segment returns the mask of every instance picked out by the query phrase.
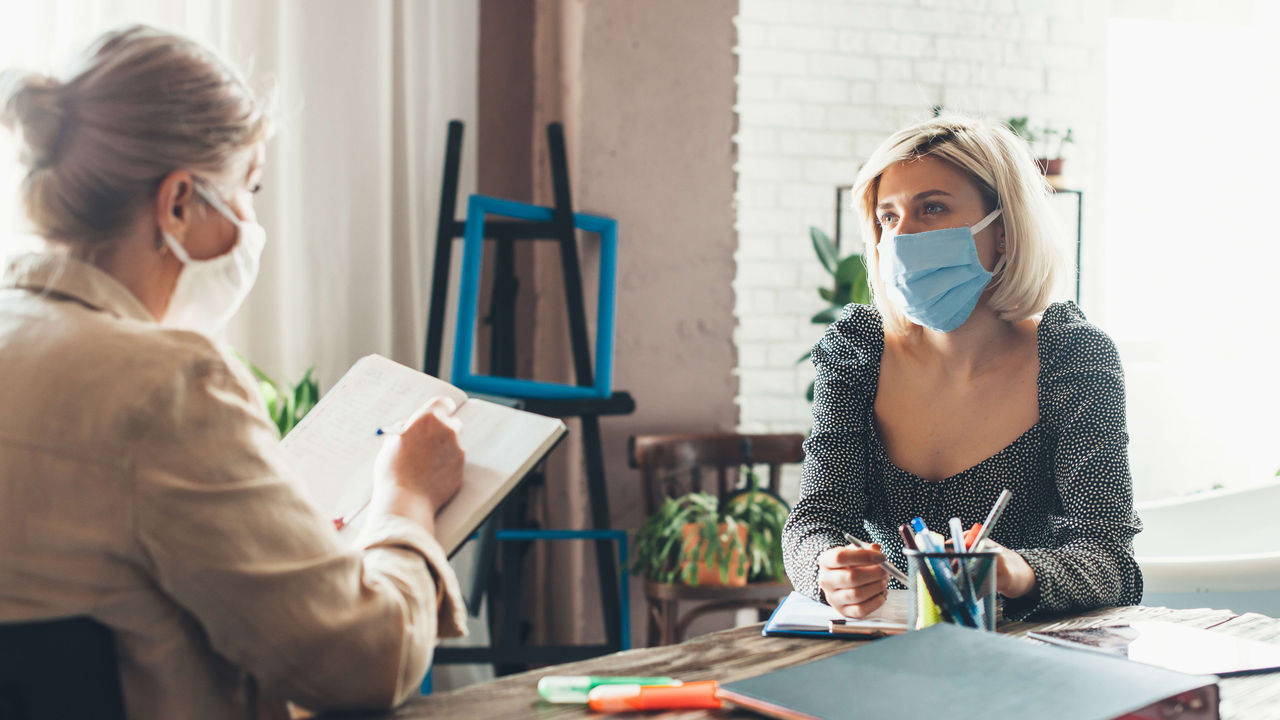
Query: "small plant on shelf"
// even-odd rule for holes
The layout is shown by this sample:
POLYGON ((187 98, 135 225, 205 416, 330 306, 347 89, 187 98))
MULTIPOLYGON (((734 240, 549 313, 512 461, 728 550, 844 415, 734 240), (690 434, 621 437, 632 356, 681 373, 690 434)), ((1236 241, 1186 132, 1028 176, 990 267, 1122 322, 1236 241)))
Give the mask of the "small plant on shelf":
POLYGON ((1042 172, 1047 176, 1057 176, 1062 174, 1063 161, 1062 152, 1065 146, 1074 142, 1073 130, 1068 127, 1065 131, 1048 124, 1032 127, 1029 118, 1025 116, 1010 117, 1006 123, 1013 132, 1027 142, 1042 172))
POLYGON ((781 551, 781 533, 788 514, 787 504, 770 492, 760 488, 755 472, 746 468, 747 487, 719 502, 713 494, 697 492, 667 499, 655 513, 645 520, 636 536, 632 571, 656 582, 696 585, 744 585, 748 582, 772 582, 781 580, 784 574, 781 551))

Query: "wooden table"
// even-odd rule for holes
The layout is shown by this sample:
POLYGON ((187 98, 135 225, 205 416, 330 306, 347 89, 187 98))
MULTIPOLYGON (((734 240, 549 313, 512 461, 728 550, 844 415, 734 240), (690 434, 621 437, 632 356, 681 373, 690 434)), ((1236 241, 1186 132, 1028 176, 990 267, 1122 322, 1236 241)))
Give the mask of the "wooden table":
MULTIPOLYGON (((415 699, 393 713, 340 716, 349 720, 425 720, 491 718, 527 718, 550 719, 601 717, 579 705, 550 705, 539 700, 536 690, 537 679, 545 675, 665 675, 688 681, 715 679, 725 683, 759 675, 769 671, 831 656, 863 644, 854 640, 762 637, 760 623, 701 636, 677 645, 625 651, 601 657, 527 672, 453 691, 415 699)), ((1226 610, 1175 610, 1147 607, 1111 608, 1040 623, 1007 623, 999 631, 1018 637, 1031 630, 1059 629, 1117 624, 1139 619, 1174 621, 1233 635, 1280 643, 1280 620, 1257 614, 1238 615, 1226 610)), ((1280 719, 1280 673, 1221 679, 1221 717, 1227 720, 1280 719)), ((754 718, 760 716, 727 707, 721 710, 636 714, 636 718, 671 720, 701 718, 754 718)))

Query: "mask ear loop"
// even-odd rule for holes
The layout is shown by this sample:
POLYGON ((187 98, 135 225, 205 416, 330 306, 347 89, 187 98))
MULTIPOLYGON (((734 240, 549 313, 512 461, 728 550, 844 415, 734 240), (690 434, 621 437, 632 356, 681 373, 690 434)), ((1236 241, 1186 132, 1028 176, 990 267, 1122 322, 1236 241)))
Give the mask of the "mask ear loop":
MULTIPOLYGON (((970 227, 971 234, 975 235, 988 227, 1002 212, 1002 208, 998 207, 977 223, 970 227)), ((1006 265, 1007 257, 1007 253, 1002 253, 997 263, 991 272, 993 277, 997 276, 1002 272, 1006 265)))
POLYGON ((975 235, 983 230, 993 222, 1002 212, 1002 208, 998 207, 970 228, 971 233, 975 235))
POLYGON ((230 208, 224 201, 211 191, 206 189, 202 184, 197 183, 194 185, 196 193, 202 197, 213 209, 221 214, 234 225, 238 226, 243 222, 230 208))
POLYGON ((162 230, 161 232, 162 242, 168 245, 169 248, 184 266, 188 265, 193 261, 182 245, 170 234, 162 230))

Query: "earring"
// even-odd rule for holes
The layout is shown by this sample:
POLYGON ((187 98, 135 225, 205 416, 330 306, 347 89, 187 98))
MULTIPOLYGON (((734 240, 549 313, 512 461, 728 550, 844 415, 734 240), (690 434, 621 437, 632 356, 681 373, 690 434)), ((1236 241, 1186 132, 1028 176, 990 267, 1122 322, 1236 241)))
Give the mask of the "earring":
POLYGON ((1001 241, 1000 243, 999 241, 998 247, 1001 249, 1005 249, 1006 244, 1005 241, 1001 241))

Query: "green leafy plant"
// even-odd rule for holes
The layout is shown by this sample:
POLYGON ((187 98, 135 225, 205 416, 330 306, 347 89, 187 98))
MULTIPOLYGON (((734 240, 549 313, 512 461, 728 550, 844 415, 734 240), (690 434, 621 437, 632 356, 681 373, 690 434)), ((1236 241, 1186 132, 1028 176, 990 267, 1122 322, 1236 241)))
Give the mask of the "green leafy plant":
MULTIPOLYGON (((871 298, 866 266, 861 254, 854 253, 840 258, 836 247, 828 235, 818 227, 810 227, 810 238, 816 254, 823 268, 832 276, 832 286, 818 288, 819 295, 828 306, 812 316, 811 322, 825 327, 837 319, 841 310, 849 303, 870 304, 871 298)), ((806 400, 813 402, 814 385, 811 381, 806 391, 806 400)), ((797 364, 805 362, 812 355, 808 351, 797 360, 797 364)))
POLYGON ((748 581, 771 582, 784 580, 785 570, 782 552, 782 531, 790 511, 783 501, 766 491, 754 488, 730 497, 726 502, 726 514, 737 518, 748 527, 747 553, 750 561, 748 581))
POLYGON ((308 368, 296 384, 289 386, 278 383, 250 361, 239 356, 257 380, 259 393, 267 407, 268 413, 282 437, 292 430, 319 401, 320 397, 319 383, 313 378, 314 366, 308 368))
POLYGON ((1063 147, 1074 142, 1073 130, 1068 127, 1063 131, 1051 125, 1031 126, 1029 118, 1025 116, 1009 118, 1006 122, 1010 129, 1029 144, 1035 157, 1042 159, 1055 159, 1061 157, 1063 147))
POLYGON ((633 572, 658 582, 697 585, 699 565, 717 569, 722 583, 728 583, 730 574, 740 574, 745 563, 748 581, 780 581, 784 573, 781 545, 781 532, 789 511, 785 503, 770 492, 759 488, 758 478, 752 469, 746 468, 748 488, 729 497, 722 504, 710 493, 691 493, 667 499, 656 513, 647 518, 637 533, 633 554, 633 572), (736 557, 739 563, 731 568, 736 557))

